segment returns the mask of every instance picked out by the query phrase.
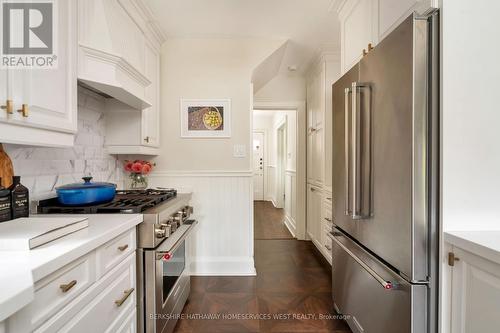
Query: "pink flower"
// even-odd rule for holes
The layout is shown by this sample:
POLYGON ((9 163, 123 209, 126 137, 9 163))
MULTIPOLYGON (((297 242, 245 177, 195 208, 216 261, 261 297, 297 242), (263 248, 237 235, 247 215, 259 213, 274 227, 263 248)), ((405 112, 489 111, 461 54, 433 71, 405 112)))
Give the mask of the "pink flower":
POLYGON ((142 174, 149 174, 147 173, 151 172, 152 168, 149 164, 144 164, 142 167, 142 174))
POLYGON ((133 163, 131 167, 131 171, 137 173, 141 173, 143 167, 141 163, 137 162, 136 162, 134 163, 133 163))
POLYGON ((132 171, 132 168, 133 162, 129 161, 125 161, 125 163, 124 167, 125 171, 130 172, 132 171))

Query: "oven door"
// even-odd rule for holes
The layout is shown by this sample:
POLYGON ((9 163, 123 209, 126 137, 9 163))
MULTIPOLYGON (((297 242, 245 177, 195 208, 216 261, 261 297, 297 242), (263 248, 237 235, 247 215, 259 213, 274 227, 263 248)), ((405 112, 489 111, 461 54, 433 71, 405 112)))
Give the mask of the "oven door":
POLYGON ((183 225, 178 229, 174 235, 165 240, 157 249, 144 251, 144 262, 145 270, 144 275, 145 295, 144 299, 145 307, 144 320, 146 333, 172 333, 179 316, 189 295, 190 289, 190 277, 186 269, 186 243, 185 239, 194 225, 183 225))

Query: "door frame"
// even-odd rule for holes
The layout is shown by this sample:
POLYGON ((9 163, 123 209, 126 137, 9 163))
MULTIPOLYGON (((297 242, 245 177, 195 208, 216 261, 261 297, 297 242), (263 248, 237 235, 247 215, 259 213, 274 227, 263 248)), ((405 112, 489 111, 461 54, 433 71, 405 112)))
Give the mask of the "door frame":
MULTIPOLYGON (((253 100, 252 110, 259 109, 257 110, 295 111, 297 117, 296 140, 296 198, 295 202, 296 208, 296 224, 295 237, 299 240, 306 240, 306 191, 307 187, 306 176, 306 148, 307 132, 306 103, 304 100, 294 101, 288 101, 274 102, 263 100, 253 100)), ((253 135, 253 112, 251 112, 250 121, 251 123, 249 135, 253 135)))
POLYGON ((286 153, 287 149, 287 121, 286 116, 283 121, 279 123, 276 129, 277 145, 278 152, 277 153, 277 171, 276 208, 285 208, 285 202, 284 198, 285 192, 285 179, 287 167, 286 163, 287 163, 286 153))
POLYGON ((268 144, 267 139, 267 130, 263 129, 253 129, 252 132, 252 178, 254 173, 253 166, 253 134, 255 133, 259 133, 263 134, 264 141, 263 146, 263 161, 264 159, 263 168, 263 200, 265 201, 267 198, 268 193, 267 192, 267 184, 268 180, 267 178, 268 174, 267 169, 268 162, 267 149, 268 144))

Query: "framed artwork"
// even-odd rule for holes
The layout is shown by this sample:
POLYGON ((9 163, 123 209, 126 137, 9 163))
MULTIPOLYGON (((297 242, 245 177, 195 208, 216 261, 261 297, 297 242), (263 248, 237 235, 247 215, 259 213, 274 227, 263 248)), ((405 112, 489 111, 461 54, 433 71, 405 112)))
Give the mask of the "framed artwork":
POLYGON ((181 137, 202 138, 206 138, 223 137, 227 138, 231 136, 231 103, 230 99, 181 99, 180 105, 181 119, 181 137))

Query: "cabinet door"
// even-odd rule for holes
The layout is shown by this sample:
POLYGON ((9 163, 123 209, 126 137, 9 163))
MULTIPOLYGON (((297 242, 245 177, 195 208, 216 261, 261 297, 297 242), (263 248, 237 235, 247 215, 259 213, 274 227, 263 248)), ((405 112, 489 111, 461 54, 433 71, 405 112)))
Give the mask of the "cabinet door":
POLYGON ((325 163, 324 146, 324 129, 320 127, 315 130, 313 134, 313 154, 312 161, 313 175, 313 179, 314 183, 318 185, 322 185, 324 181, 324 167, 325 163))
POLYGON ((142 136, 143 144, 147 146, 158 147, 159 145, 159 116, 160 104, 159 91, 160 79, 159 80, 160 73, 160 58, 158 52, 151 46, 147 44, 146 51, 146 75, 151 82, 150 86, 146 88, 146 99, 151 102, 152 106, 142 111, 142 136))
POLYGON ((0 105, 3 109, 0 109, 0 121, 3 121, 7 119, 7 101, 10 97, 10 95, 8 91, 9 84, 8 83, 8 74, 7 69, 0 69, 0 105))
POLYGON ((418 0, 378 0, 379 9, 378 26, 379 41, 381 40, 402 22, 413 10, 418 3, 418 0))
POLYGON ((308 186, 307 207, 307 231, 310 237, 319 244, 321 241, 320 233, 321 225, 321 199, 322 201, 321 191, 317 187, 313 186, 308 186))
POLYGON ((500 309, 500 265, 460 249, 454 247, 453 251, 455 256, 459 258, 455 263, 452 269, 452 300, 451 333, 473 333, 477 332, 488 333, 498 332, 498 327, 500 327, 500 317, 497 310, 500 309))
POLYGON ((75 133, 77 128, 77 25, 76 0, 58 1, 55 7, 58 12, 54 14, 55 25, 57 34, 53 37, 57 39, 56 45, 57 67, 48 69, 19 69, 11 68, 9 72, 10 78, 9 82, 14 106, 14 112, 10 118, 10 122, 64 132, 75 133), (28 106, 28 111, 24 114, 15 111, 20 109, 24 103, 28 106))
POLYGON ((367 49, 369 43, 375 45, 377 41, 376 24, 376 15, 378 14, 376 10, 376 4, 377 0, 354 0, 349 2, 350 6, 346 5, 340 13, 341 27, 341 48, 342 72, 345 73, 355 64, 360 60, 363 55, 363 49, 367 49))

